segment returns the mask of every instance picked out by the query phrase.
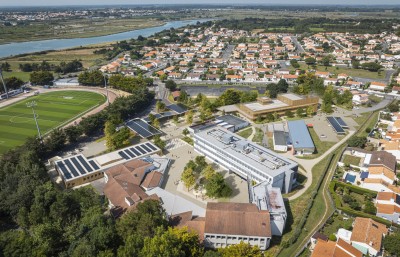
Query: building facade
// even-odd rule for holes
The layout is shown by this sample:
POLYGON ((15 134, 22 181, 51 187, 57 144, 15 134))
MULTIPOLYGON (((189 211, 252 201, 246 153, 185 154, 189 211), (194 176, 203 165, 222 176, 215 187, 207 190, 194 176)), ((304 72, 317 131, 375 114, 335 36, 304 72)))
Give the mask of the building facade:
POLYGON ((271 151, 252 142, 250 142, 227 130, 217 127, 212 128, 200 131, 194 135, 194 147, 195 151, 205 156, 217 164, 245 179, 253 181, 257 183, 266 182, 272 186, 279 188, 282 192, 287 193, 291 191, 293 185, 296 181, 298 164, 271 151))

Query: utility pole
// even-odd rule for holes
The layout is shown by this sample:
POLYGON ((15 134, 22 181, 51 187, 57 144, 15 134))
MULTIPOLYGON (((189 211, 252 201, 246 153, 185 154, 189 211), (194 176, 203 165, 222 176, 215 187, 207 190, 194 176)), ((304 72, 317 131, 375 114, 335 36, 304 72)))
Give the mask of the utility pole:
POLYGON ((26 104, 28 108, 32 108, 32 113, 33 111, 34 118, 36 125, 38 133, 39 138, 40 142, 42 139, 41 135, 40 130, 37 119, 37 116, 35 112, 34 107, 38 105, 37 104, 36 101, 34 101, 30 102, 26 103, 26 104))
POLYGON ((107 81, 106 77, 104 73, 102 73, 104 79, 104 83, 106 91, 106 96, 108 105, 110 105, 109 97, 107 85, 107 81))
POLYGON ((4 90, 6 94, 6 98, 8 99, 9 97, 7 88, 3 78, 2 68, 0 66, 0 77, 3 84, 4 90))

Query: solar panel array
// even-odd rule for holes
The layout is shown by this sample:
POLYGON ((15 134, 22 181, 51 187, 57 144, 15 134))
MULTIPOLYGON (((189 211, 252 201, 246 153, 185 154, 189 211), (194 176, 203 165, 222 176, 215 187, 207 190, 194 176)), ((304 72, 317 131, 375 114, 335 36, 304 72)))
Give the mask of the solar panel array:
POLYGON ((140 119, 133 119, 135 120, 128 121, 126 124, 130 129, 134 131, 138 134, 143 138, 147 138, 156 135, 163 133, 144 121, 140 119))
MULTIPOLYGON (((170 112, 166 112, 153 114, 155 119, 160 119, 169 118, 177 114, 174 112, 168 111, 170 112)), ((147 117, 143 119, 145 122, 150 123, 150 121, 149 117, 147 117)))
POLYGON ((327 117, 328 122, 330 123, 337 134, 345 134, 345 131, 344 130, 339 123, 334 117, 327 117))
POLYGON ((76 177, 90 173, 91 173, 99 169, 98 165, 93 161, 88 162, 86 158, 85 157, 81 155, 77 155, 60 161, 55 162, 57 168, 61 171, 62 174, 67 180, 76 177))
POLYGON ((180 104, 172 104, 167 106, 165 106, 169 109, 179 114, 183 114, 183 113, 187 112, 188 109, 184 106, 180 104))
POLYGON ((334 117, 342 128, 344 129, 348 129, 349 128, 348 126, 341 117, 334 117))
MULTIPOLYGON (((71 157, 55 162, 57 169, 61 172, 63 177, 68 180, 81 176, 87 175, 100 170, 104 168, 99 165, 93 160, 88 160, 82 155, 79 155, 71 157)), ((124 160, 128 160, 141 158, 155 153, 161 150, 151 142, 146 142, 141 144, 129 147, 118 151, 118 153, 124 160)))

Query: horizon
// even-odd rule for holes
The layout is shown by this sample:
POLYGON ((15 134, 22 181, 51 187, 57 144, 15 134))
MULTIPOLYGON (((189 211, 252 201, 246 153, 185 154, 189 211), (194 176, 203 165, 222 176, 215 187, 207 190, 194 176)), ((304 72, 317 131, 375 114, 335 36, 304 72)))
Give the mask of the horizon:
POLYGON ((32 2, 24 0, 18 2, 22 2, 18 4, 11 0, 6 0, 2 3, 0 3, 0 8, 37 7, 46 7, 50 8, 57 7, 108 7, 115 6, 113 7, 146 6, 227 6, 249 7, 266 6, 272 6, 277 7, 281 6, 302 7, 307 6, 314 7, 330 7, 328 6, 337 7, 347 7, 351 6, 356 7, 375 7, 379 6, 386 7, 400 7, 400 3, 395 0, 387 0, 378 4, 374 1, 370 0, 366 1, 360 0, 356 0, 350 1, 342 0, 336 1, 339 2, 334 4, 319 0, 309 2, 295 3, 294 0, 283 0, 285 3, 273 1, 269 3, 261 2, 257 0, 247 4, 239 3, 235 3, 236 0, 232 0, 234 3, 226 3, 226 0, 222 0, 221 3, 209 2, 207 0, 203 3, 197 3, 191 2, 182 3, 178 0, 173 3, 160 3, 156 0, 151 3, 124 3, 126 0, 120 0, 113 4, 96 0, 89 0, 94 1, 98 3, 84 3, 82 4, 77 0, 68 1, 68 4, 63 1, 59 4, 54 4, 54 2, 47 0, 40 0, 36 1, 36 4, 32 4, 32 2), (45 3, 49 1, 52 4, 45 3))

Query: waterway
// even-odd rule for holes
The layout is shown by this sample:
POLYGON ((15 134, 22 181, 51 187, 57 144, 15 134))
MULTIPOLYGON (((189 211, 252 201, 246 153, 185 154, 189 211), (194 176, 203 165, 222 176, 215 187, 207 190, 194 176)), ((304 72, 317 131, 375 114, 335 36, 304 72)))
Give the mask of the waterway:
POLYGON ((182 21, 174 21, 168 22, 161 26, 135 30, 131 31, 114 34, 103 36, 84 38, 62 39, 58 39, 35 41, 5 44, 0 46, 0 58, 16 55, 50 50, 57 50, 76 47, 94 44, 96 44, 126 40, 136 38, 140 35, 144 37, 150 36, 158 32, 171 28, 178 28, 183 27, 187 25, 191 25, 195 24, 199 21, 201 22, 206 20, 186 20, 182 21))

